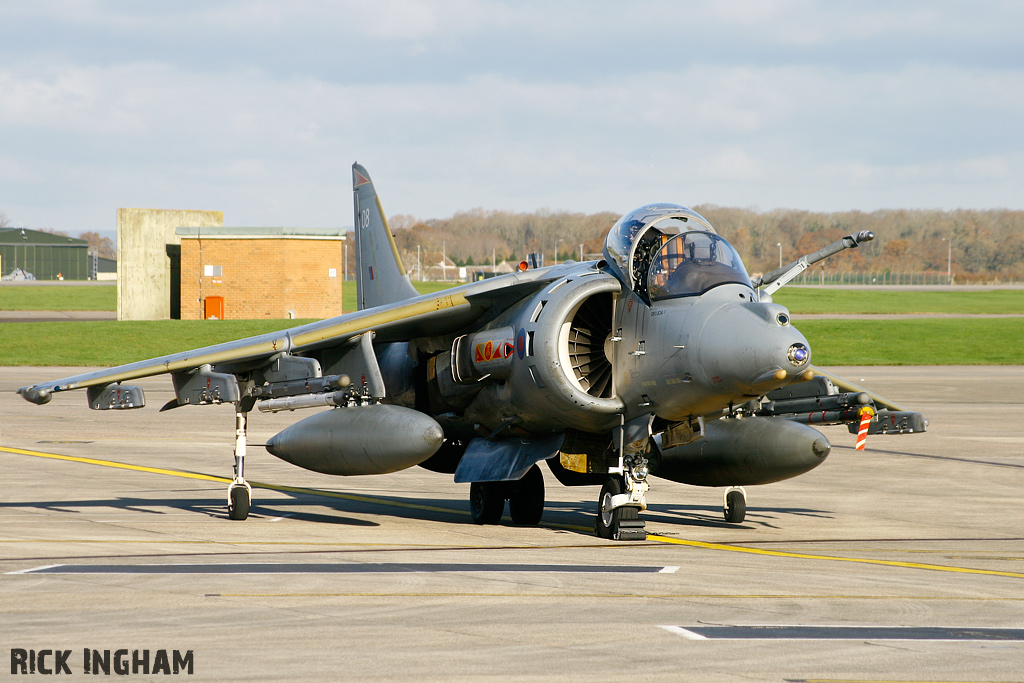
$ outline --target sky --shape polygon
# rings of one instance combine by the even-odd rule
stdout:
[[[173,2],[0,0],[0,209],[14,226],[113,233],[118,207],[222,210],[226,226],[351,226],[351,163],[367,167],[387,213],[439,219],[470,208],[624,213],[649,202],[833,211],[890,208],[1024,208],[1024,3],[987,1],[815,2],[806,0],[622,1],[557,1],[382,0],[351,2],[180,0]]]

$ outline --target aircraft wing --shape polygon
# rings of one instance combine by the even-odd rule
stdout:
[[[38,404],[48,403],[54,392],[95,388],[157,375],[188,373],[204,366],[210,366],[221,372],[246,371],[259,367],[280,354],[298,354],[328,347],[344,345],[365,332],[373,332],[376,342],[404,341],[418,337],[448,334],[500,312],[523,297],[559,276],[563,268],[555,267],[512,274],[466,285],[267,334],[246,338],[27,386],[17,390],[25,399]]]

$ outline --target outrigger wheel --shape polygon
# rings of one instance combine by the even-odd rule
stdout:
[[[746,506],[746,499],[745,490],[741,487],[732,487],[726,491],[724,507],[723,511],[726,523],[741,523],[745,520]]]

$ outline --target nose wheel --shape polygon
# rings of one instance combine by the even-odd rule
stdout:
[[[736,524],[744,522],[746,511],[746,495],[745,490],[741,487],[731,487],[725,491],[723,514],[726,522]]]
[[[630,494],[624,494],[624,484],[622,479],[618,477],[613,477],[608,479],[602,487],[598,503],[598,512],[596,522],[596,532],[599,537],[614,540],[646,540],[645,522],[639,518],[640,507],[636,505],[622,504],[623,498],[628,498]]]

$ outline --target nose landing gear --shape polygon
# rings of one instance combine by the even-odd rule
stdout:
[[[603,485],[599,498],[596,532],[599,537],[616,540],[646,540],[645,521],[639,518],[639,511],[646,509],[646,492],[650,489],[647,480],[648,469],[646,458],[640,455],[633,455],[626,459],[625,476],[612,476]]]

